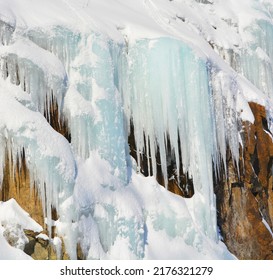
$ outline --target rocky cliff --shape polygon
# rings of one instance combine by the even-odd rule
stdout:
[[[215,179],[215,191],[217,200],[218,218],[218,222],[224,241],[232,252],[240,259],[272,259],[273,246],[272,239],[272,199],[272,155],[273,150],[272,139],[272,135],[268,128],[265,109],[264,107],[254,103],[249,104],[255,117],[255,124],[244,123],[244,142],[241,148],[240,164],[239,168],[235,167],[232,161],[229,157],[227,162],[228,168],[226,177],[219,180]]]

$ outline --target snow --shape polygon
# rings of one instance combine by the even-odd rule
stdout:
[[[216,243],[204,235],[190,215],[185,199],[174,195],[158,184],[153,177],[146,177],[133,171],[131,177],[130,183],[124,188],[121,181],[111,174],[111,166],[96,153],[86,161],[79,164],[79,172],[75,188],[77,214],[81,217],[78,226],[78,234],[84,254],[90,259],[172,259],[211,259],[235,259],[227,250],[221,241]],[[94,176],[87,177],[91,169]]]
[[[219,239],[216,221],[215,197],[213,191],[213,172],[218,173],[221,165],[226,162],[226,149],[230,149],[234,162],[238,165],[241,126],[243,121],[254,122],[254,117],[248,104],[251,100],[267,107],[268,120],[272,120],[273,62],[272,42],[273,38],[272,5],[271,1],[253,0],[216,0],[209,4],[192,0],[145,0],[141,1],[127,0],[35,0],[0,0],[0,184],[3,179],[6,149],[15,163],[24,149],[32,183],[35,181],[43,204],[45,220],[49,227],[56,225],[58,236],[53,239],[58,255],[61,256],[61,236],[71,259],[76,258],[77,243],[81,244],[84,255],[89,259],[142,258],[234,258]],[[174,161],[178,172],[180,168],[192,178],[196,194],[190,199],[184,199],[170,193],[155,181],[158,161],[156,152],[160,152],[160,164],[165,183],[169,180],[167,171],[169,158]],[[71,143],[51,128],[44,116],[49,109],[52,98],[57,102],[59,113],[67,122],[71,136]],[[145,151],[151,162],[151,172],[146,178],[139,174],[140,158]],[[137,163],[130,157],[127,139],[133,123],[137,156]],[[56,222],[51,219],[51,207],[56,208],[60,217]],[[159,241],[166,245],[159,248]]]
[[[0,255],[0,260],[31,260],[31,257],[26,254],[21,250],[13,247],[9,245],[5,239],[2,235],[2,227],[0,227],[0,244],[1,248]]]
[[[2,225],[7,224],[11,223],[9,222],[11,221],[16,224],[21,226],[22,228],[36,232],[40,232],[44,229],[32,219],[30,218],[29,214],[22,209],[14,199],[11,199],[6,202],[0,202],[0,221]]]
[[[31,218],[28,213],[23,210],[13,198],[5,202],[0,201],[0,245],[1,249],[0,254],[0,259],[32,259],[22,251],[26,243],[28,243],[28,240],[23,231],[24,229],[29,230],[36,232],[41,232],[43,229],[41,225],[40,225]],[[7,237],[13,244],[13,248],[4,237]]]
[[[37,235],[36,238],[38,239],[39,238],[45,240],[49,240],[49,237],[45,234],[41,233]]]

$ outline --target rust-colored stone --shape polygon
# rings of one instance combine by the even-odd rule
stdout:
[[[238,172],[229,156],[227,161],[228,171],[227,179],[222,176],[222,179],[215,184],[215,190],[217,199],[218,221],[224,240],[229,250],[233,253],[240,259],[273,259],[273,240],[271,234],[265,225],[265,221],[272,230],[273,212],[272,170],[273,146],[271,134],[267,126],[266,113],[264,106],[254,103],[249,104],[255,118],[254,124],[244,122],[244,143],[241,152],[239,172]]]
[[[30,180],[30,176],[29,171],[26,164],[24,153],[22,154],[21,163],[20,167],[18,161],[16,165],[17,166],[13,166],[12,161],[6,152],[6,157],[5,164],[3,181],[2,186],[0,192],[0,200],[5,201],[14,198],[17,202],[24,210],[28,212],[33,219],[41,225],[44,226],[44,222],[43,209],[41,201],[39,198],[38,193],[35,187],[31,185]]]

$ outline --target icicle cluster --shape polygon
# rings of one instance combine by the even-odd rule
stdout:
[[[2,76],[5,79],[9,78],[11,83],[18,85],[26,92],[30,94],[32,101],[37,109],[43,114],[46,113],[48,116],[53,97],[57,101],[58,107],[61,111],[64,96],[67,86],[67,79],[65,70],[59,60],[54,56],[38,47],[26,39],[22,39],[15,42],[8,46],[1,48],[0,55],[0,65]]]

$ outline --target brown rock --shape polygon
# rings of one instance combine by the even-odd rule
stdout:
[[[23,151],[21,161],[21,166],[19,166],[18,160],[16,166],[13,167],[12,160],[6,152],[6,159],[5,164],[3,181],[2,186],[0,190],[0,200],[5,201],[14,198],[21,207],[30,214],[31,217],[37,222],[42,225],[44,225],[44,220],[43,209],[41,201],[38,196],[35,186],[31,186],[30,180],[30,176],[29,171],[26,164],[24,152]]]
[[[29,241],[26,245],[24,251],[26,253],[36,260],[57,260],[58,258],[56,250],[53,244],[48,241],[50,240],[45,240],[42,238],[38,237],[38,234],[33,232],[34,231],[25,231],[25,233]],[[69,260],[69,257],[65,251],[65,248],[63,240],[62,243],[62,247],[60,259],[63,260]]]
[[[234,167],[231,157],[227,157],[228,174],[227,178],[223,178],[215,184],[215,191],[217,199],[218,221],[224,241],[231,252],[235,254],[240,259],[273,259],[273,237],[263,222],[266,221],[268,225],[272,229],[273,214],[272,173],[273,144],[267,124],[265,108],[263,106],[253,103],[249,103],[255,118],[255,124],[244,123],[244,146],[241,152],[239,171]]]

